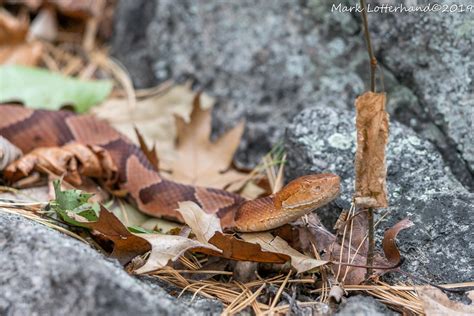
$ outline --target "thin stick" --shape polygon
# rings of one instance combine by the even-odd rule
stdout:
[[[373,273],[373,269],[372,269],[374,257],[375,247],[374,226],[374,215],[373,208],[369,208],[368,210],[368,214],[367,218],[368,222],[368,249],[366,265],[370,267],[367,270],[366,278],[368,279]]]
[[[372,92],[375,92],[375,73],[377,66],[377,60],[373,52],[370,36],[368,28],[367,6],[366,5],[365,0],[360,0],[360,3],[363,9],[362,12],[362,16],[364,28],[364,33],[366,41],[367,47],[368,52],[370,60],[370,76],[371,88],[370,88]]]
[[[364,28],[364,33],[366,41],[370,62],[370,88],[372,92],[375,92],[375,73],[377,66],[377,60],[374,54],[372,46],[371,41],[368,25],[367,8],[365,0],[359,0],[362,7],[362,17]],[[374,225],[374,217],[373,208],[368,208],[368,231],[369,229],[368,237],[369,243],[368,247],[367,262],[366,261],[367,266],[373,266],[373,261],[375,248]],[[367,271],[366,278],[369,278],[373,272],[373,268],[368,268]]]

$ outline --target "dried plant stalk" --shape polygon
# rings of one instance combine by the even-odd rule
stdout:
[[[388,115],[385,110],[386,98],[385,93],[366,92],[356,99],[355,103],[357,114],[356,118],[357,138],[357,149],[355,161],[356,180],[355,183],[355,201],[358,207],[367,208],[387,207],[386,171],[385,154],[385,147],[387,143],[389,130],[388,123]]]

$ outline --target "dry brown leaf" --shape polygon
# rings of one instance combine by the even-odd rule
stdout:
[[[216,232],[223,232],[220,223],[220,219],[214,214],[209,214],[203,211],[196,203],[189,201],[181,202],[180,201],[178,210],[183,217],[184,221],[191,229],[199,242],[206,243],[214,236]]]
[[[125,264],[135,257],[139,255],[143,254],[151,249],[150,243],[145,239],[139,236],[132,234],[128,230],[116,216],[105,208],[101,206],[101,209],[99,214],[99,218],[97,222],[84,222],[82,225],[97,232],[100,239],[99,242],[103,239],[113,242],[113,249],[109,256],[118,259],[120,263]]]
[[[220,232],[216,232],[214,236],[208,242],[222,250],[222,257],[234,260],[273,263],[284,263],[291,259],[289,256],[285,254],[276,252],[262,250],[260,245],[242,240],[230,235],[224,234]]]
[[[231,168],[234,154],[237,149],[244,130],[244,122],[241,122],[236,126],[222,135],[214,142],[210,142],[211,130],[211,113],[210,109],[202,109],[200,105],[200,95],[198,94],[194,99],[191,119],[188,124],[181,118],[177,118],[177,130],[178,134],[176,148],[177,155],[170,165],[171,179],[177,182],[207,187],[223,189],[231,184],[246,178],[247,174],[243,173]]]
[[[474,305],[471,303],[470,305],[466,305],[459,302],[451,301],[446,294],[445,294],[440,290],[434,287],[430,286],[419,286],[421,287],[416,287],[418,296],[422,302],[424,311],[426,314],[426,316],[446,316],[444,315],[455,316],[474,315]]]
[[[2,8],[0,8],[0,44],[15,44],[22,43],[25,39],[29,26],[28,20],[26,16],[21,16],[17,18],[10,14],[9,12]]]
[[[246,241],[251,243],[255,243],[261,246],[263,250],[279,253],[285,254],[291,258],[291,264],[297,271],[299,273],[305,272],[326,264],[328,262],[326,261],[314,259],[299,252],[293,248],[284,240],[278,236],[274,237],[271,233],[249,233],[247,234],[241,234],[241,238]]]
[[[36,65],[39,61],[44,46],[39,42],[33,42],[27,43],[26,40],[29,24],[26,17],[17,18],[13,16],[7,11],[0,8],[0,64],[19,64],[29,66]]]
[[[160,168],[165,169],[169,168],[169,164],[175,158],[175,148],[176,130],[175,115],[183,118],[188,122],[192,107],[192,102],[195,94],[188,83],[184,85],[176,85],[164,91],[138,100],[133,108],[127,98],[121,98],[109,99],[101,105],[92,109],[92,112],[97,116],[107,121],[115,128],[137,144],[140,144],[134,131],[135,127],[139,130],[149,148],[155,143],[160,160]],[[212,106],[213,100],[208,97],[203,96],[202,107],[207,108]]]
[[[234,260],[260,262],[283,263],[290,259],[288,256],[273,252],[263,251],[260,246],[253,243],[249,243],[238,239],[230,235],[223,234],[219,218],[214,214],[209,214],[205,212],[194,202],[187,201],[179,203],[178,210],[184,218],[184,222],[189,226],[199,242],[207,245],[211,244],[223,251],[218,256]]]
[[[79,185],[83,182],[81,176],[92,177],[100,179],[110,186],[117,180],[117,168],[114,163],[108,152],[102,148],[97,146],[88,146],[76,143],[72,143],[61,147],[47,147],[37,148],[9,165],[4,171],[4,175],[7,180],[14,182],[35,172],[53,174],[59,176],[64,176],[66,181],[72,184]]]
[[[385,110],[386,98],[385,93],[379,93],[367,92],[356,99],[355,103],[357,114],[356,118],[357,138],[357,148],[355,161],[356,179],[355,190],[356,204],[360,207],[364,208],[371,207],[387,207],[386,171],[385,152],[385,147],[387,143],[389,130],[388,123],[388,115]]]
[[[6,139],[0,135],[0,171],[1,171],[6,168],[6,166],[13,162],[15,160],[19,158],[22,154],[21,150],[11,143]]]
[[[150,149],[148,146],[144,138],[141,134],[137,128],[135,128],[135,133],[137,137],[140,148],[148,160],[155,169],[157,172],[159,169],[159,159],[157,155],[156,148],[156,144],[154,144]]]
[[[414,225],[409,219],[405,218],[397,223],[389,229],[385,231],[384,236],[382,243],[383,250],[386,257],[391,266],[395,266],[399,264],[401,260],[401,256],[396,243],[396,238],[399,232],[404,229],[408,228]]]
[[[144,265],[135,271],[136,273],[141,274],[150,272],[166,266],[171,261],[175,261],[188,250],[191,250],[205,253],[213,255],[220,255],[221,250],[210,244],[204,244],[198,241],[179,236],[173,235],[149,234],[139,234],[140,237],[148,241],[152,247],[150,255],[148,259]]]
[[[151,245],[144,239],[129,232],[127,228],[122,223],[115,215],[104,207],[100,205],[100,211],[98,220],[95,222],[91,222],[77,214],[70,211],[66,211],[67,216],[81,223],[81,226],[92,230],[94,238],[105,250],[110,252],[110,256],[117,259],[122,264],[127,264],[130,260],[151,250]],[[110,242],[112,242],[112,249],[110,249]]]

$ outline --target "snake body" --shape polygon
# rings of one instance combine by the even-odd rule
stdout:
[[[72,143],[78,143],[101,147],[108,151],[118,169],[118,180],[120,187],[128,192],[141,211],[149,215],[184,222],[177,208],[180,201],[194,201],[207,213],[215,213],[220,219],[223,228],[246,232],[272,229],[294,220],[334,199],[339,193],[339,177],[333,174],[320,174],[303,176],[292,181],[276,194],[252,200],[245,200],[241,196],[222,190],[181,184],[163,178],[140,149],[106,122],[89,115],[77,115],[68,111],[35,110],[13,105],[0,105],[0,134],[26,153],[40,147],[63,146]]]

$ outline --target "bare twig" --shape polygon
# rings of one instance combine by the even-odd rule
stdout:
[[[377,66],[377,60],[374,54],[371,42],[368,26],[367,8],[365,0],[359,0],[362,7],[362,16],[364,28],[364,33],[366,41],[370,62],[370,88],[372,92],[375,92],[375,74]],[[367,266],[372,266],[374,257],[375,246],[374,227],[374,215],[373,208],[368,208],[368,243]],[[366,277],[369,278],[373,272],[373,268],[368,268]]]
[[[373,273],[372,264],[373,266],[375,248],[374,227],[374,215],[373,208],[369,208],[367,217],[368,223],[368,247],[367,260],[366,262],[367,266],[370,266],[367,270],[366,278],[368,279]]]
[[[377,67],[377,60],[374,54],[369,33],[368,26],[367,8],[365,0],[360,0],[360,3],[363,10],[362,11],[362,16],[364,28],[364,33],[366,41],[367,47],[368,52],[370,60],[370,76],[371,88],[370,88],[372,92],[375,92],[375,74]]]

